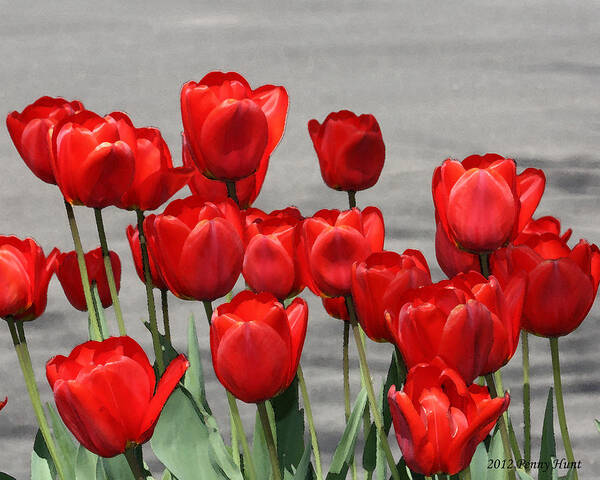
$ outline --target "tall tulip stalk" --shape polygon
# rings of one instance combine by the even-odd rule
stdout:
[[[498,478],[531,479],[530,334],[549,338],[558,419],[570,478],[578,479],[578,464],[570,438],[560,369],[558,338],[575,332],[592,308],[600,281],[600,249],[584,240],[570,247],[571,230],[562,233],[559,220],[550,216],[533,219],[547,181],[543,171],[530,167],[518,173],[516,161],[496,154],[472,155],[460,161],[447,158],[432,174],[436,258],[447,279],[433,279],[426,257],[418,250],[384,251],[385,227],[381,209],[357,203],[357,193],[375,186],[384,168],[386,150],[381,129],[374,116],[342,110],[307,123],[324,184],[347,195],[348,210],[325,208],[307,217],[292,205],[269,213],[251,206],[260,193],[271,157],[284,132],[289,98],[284,87],[269,85],[254,88],[238,73],[211,72],[198,81],[185,82],[181,91],[182,166],[174,166],[170,151],[158,128],[136,127],[124,112],[100,116],[79,102],[45,96],[7,118],[7,128],[18,153],[36,177],[57,187],[63,199],[75,251],[61,253],[55,248],[47,257],[35,240],[0,235],[0,316],[6,321],[40,429],[32,457],[32,477],[64,480],[118,478],[292,480],[359,478],[361,466],[367,479],[444,478],[477,479],[491,467],[504,470]],[[301,366],[310,317],[304,294],[318,295],[328,315],[343,321],[342,339],[330,338],[330,346],[342,344],[340,380],[345,428],[331,460],[322,455],[314,418],[324,414],[310,402],[310,383]],[[46,365],[46,377],[56,405],[43,409],[23,325],[44,315],[49,283],[55,272],[74,311],[68,323],[88,320],[89,335],[66,356],[56,354]],[[153,364],[139,343],[127,335],[127,324],[140,313],[123,311],[118,296],[136,293],[120,291],[122,259],[109,249],[104,212],[111,206],[134,212],[137,220],[125,232],[135,270],[146,291],[147,323],[154,352]],[[504,389],[500,370],[512,360],[521,338],[523,353],[523,456],[508,407],[517,403]],[[179,353],[182,320],[169,313],[169,294],[207,315],[210,357],[200,350],[193,316],[187,328],[187,356]],[[231,442],[222,437],[205,391],[202,362],[210,361],[230,411]],[[75,206],[93,209],[100,247],[85,251],[75,216]],[[392,343],[393,352],[386,378],[374,376],[365,351],[369,339],[373,350]],[[541,464],[556,458],[552,399],[549,395],[542,435]],[[238,401],[257,405],[252,450],[239,412]],[[350,351],[358,351],[361,392],[351,392]],[[142,457],[147,442],[164,469],[153,477]],[[104,309],[113,308],[119,336],[111,336]],[[192,195],[168,201],[187,184]],[[160,291],[161,333],[153,290]],[[396,456],[390,443],[392,427],[402,458]],[[65,346],[52,346],[53,352],[65,351]],[[363,452],[356,450],[362,434]],[[77,208],[82,222],[86,209]]]

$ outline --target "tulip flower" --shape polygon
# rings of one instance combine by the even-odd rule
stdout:
[[[384,224],[381,212],[376,207],[367,207],[361,212],[357,207],[346,211],[332,210],[321,210],[312,217],[305,220],[302,233],[304,245],[303,266],[306,276],[307,285],[314,293],[323,297],[334,297],[351,295],[351,277],[352,265],[356,262],[363,262],[371,253],[381,251],[383,247],[384,237]]]
[[[54,128],[52,143],[53,147],[52,166],[56,181],[66,201],[74,205],[84,205],[94,208],[102,208],[112,205],[118,205],[131,186],[134,179],[137,144],[135,129],[127,116],[118,112],[102,117],[90,111],[82,111],[64,120]]]
[[[4,400],[0,402],[0,411],[6,406],[7,402],[7,398],[6,396]]]
[[[102,342],[90,341],[77,346],[68,357],[57,355],[46,364],[46,375],[54,396],[58,411],[64,423],[79,442],[90,451],[102,457],[112,457],[125,452],[127,448],[147,442],[151,438],[163,406],[190,364],[182,354],[172,361],[156,386],[155,373],[143,349],[130,336],[110,337]]]
[[[500,416],[509,406],[510,398],[508,392],[502,397],[491,399],[486,387],[473,384],[468,387],[457,372],[442,365],[418,364],[409,371],[402,391],[397,391],[393,385],[387,395],[397,440],[407,465],[412,471],[430,476],[440,472],[453,475],[468,467],[478,444],[482,442],[492,429]]]
[[[56,248],[46,257],[41,247],[33,240],[29,238],[21,240],[13,236],[0,236],[0,318],[11,317],[16,320],[23,321],[33,320],[42,315],[46,308],[48,284],[57,267],[59,252]]]
[[[203,203],[197,198],[190,197],[171,202],[162,215],[149,215],[144,222],[144,231],[147,237],[150,258],[153,258],[170,291],[178,297],[189,300],[212,301],[225,295],[233,288],[242,270],[244,253],[242,221],[240,211],[232,200],[214,204],[209,202]]]
[[[295,296],[303,290],[305,285],[303,272],[299,260],[301,244],[300,233],[301,222],[295,215],[280,215],[276,211],[273,214],[256,219],[246,226],[246,238],[247,244],[245,253],[242,273],[249,287],[258,292],[266,291],[271,293],[281,300]],[[298,212],[295,208],[292,212]]]
[[[513,355],[518,344],[521,316],[526,286],[523,276],[516,276],[503,290],[497,279],[492,276],[487,279],[475,271],[468,274],[461,274],[449,281],[444,281],[410,291],[396,304],[403,304],[398,313],[387,310],[386,317],[390,334],[401,352],[408,369],[420,363],[430,363],[438,356],[450,367],[456,370],[468,385],[478,376],[494,372],[508,362]]]
[[[142,261],[142,255],[139,237],[139,233],[137,227],[129,225],[126,230],[126,234],[129,244],[134,262],[135,269],[138,276],[143,283],[145,283],[145,276]],[[162,290],[167,290],[168,288],[164,279],[153,258],[154,257],[149,256],[150,271],[153,284],[155,288]]]
[[[82,311],[87,311],[87,306],[82,283],[81,276],[75,250],[67,253],[63,253],[59,255],[59,265],[57,271],[57,276],[68,300],[75,309]],[[94,282],[97,287],[99,296],[103,307],[106,308],[112,305],[112,301],[102,255],[102,251],[99,246],[97,249],[87,252],[84,256],[88,274],[88,278],[91,286]],[[117,292],[120,288],[121,270],[121,265],[119,257],[115,252],[109,251]]]
[[[545,185],[545,177],[542,171],[529,168],[517,176],[515,161],[495,154],[487,154],[483,156],[473,155],[460,162],[448,159],[434,171],[432,191],[437,217],[449,239],[461,248],[472,253],[488,253],[503,246],[516,237],[529,221],[541,198]]]
[[[158,128],[134,128],[136,139],[134,152],[135,172],[132,184],[122,197],[117,205],[118,207],[131,210],[135,209],[144,211],[157,209],[185,185],[193,175],[193,169],[184,167],[173,167],[170,151]],[[120,118],[126,121],[130,120],[121,113],[112,113],[112,118]]]
[[[231,302],[220,305],[213,313],[210,331],[210,343],[214,370],[222,385],[237,398],[247,403],[258,403],[278,395],[288,387],[296,375],[307,329],[308,307],[303,299],[297,298],[285,309],[271,293],[263,292],[258,294],[248,291],[241,291]]]
[[[435,242],[435,248],[436,258],[441,269],[450,279],[460,273],[466,273],[472,270],[480,272],[480,263],[478,255],[459,249],[448,237],[441,224],[438,222],[436,231]]]
[[[275,210],[268,214],[265,212],[257,208],[248,208],[242,213],[244,214],[245,226],[248,227],[252,224],[257,222],[275,218],[278,219],[289,219],[301,222],[304,218],[298,208],[293,206],[278,210]]]
[[[571,249],[564,239],[570,232],[561,237],[551,231],[542,234],[528,235],[522,239],[525,243],[500,250],[493,256],[491,264],[492,270],[504,283],[520,272],[525,272],[528,281],[528,285],[523,312],[523,328],[529,332],[545,337],[557,337],[567,335],[576,329],[586,317],[594,302],[600,280],[600,252],[597,246],[582,240]]]
[[[252,90],[246,80],[237,73],[210,72],[199,82],[190,81],[181,88],[181,109],[185,137],[190,147],[189,151],[199,170],[209,178],[230,182],[240,180],[249,176],[260,170],[266,171],[269,157],[283,134],[288,103],[288,96],[284,88],[268,85]]]
[[[431,283],[430,271],[424,256],[419,250],[406,250],[402,255],[386,251],[373,253],[363,262],[354,264],[352,268],[352,293],[358,321],[369,338],[378,342],[386,341],[393,342],[393,336],[389,333],[387,324],[385,320],[385,312],[394,302],[408,291]]]
[[[345,297],[339,297],[327,298],[322,298],[322,303],[325,309],[330,316],[334,318],[342,320],[348,322],[350,321],[350,316],[347,308],[346,301]]]
[[[17,150],[24,161],[33,173],[45,183],[56,184],[51,161],[51,142],[54,127],[64,119],[82,110],[84,106],[78,101],[70,102],[61,98],[55,98],[44,96],[25,108],[21,113],[14,111],[7,116],[6,122],[8,131]]]
[[[383,168],[385,156],[385,148],[379,124],[373,115],[365,114],[358,116],[352,112],[345,110],[330,113],[322,124],[313,119],[308,122],[308,130],[318,157],[323,180],[330,188],[346,191],[358,191],[372,187],[377,181]]]

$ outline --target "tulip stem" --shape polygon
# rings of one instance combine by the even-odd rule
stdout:
[[[504,450],[505,457],[507,460],[512,459],[512,454],[509,439],[508,431],[504,416],[500,415],[498,422],[499,427]],[[484,375],[487,383],[491,398],[495,398],[499,396],[498,395],[494,378],[494,375],[490,373],[491,374]],[[515,470],[514,467],[508,470],[508,475],[510,480],[516,480]]]
[[[241,441],[244,457],[244,468],[248,476],[249,480],[257,480],[256,472],[252,457],[244,430],[235,397],[227,390],[227,397],[232,418]],[[239,452],[236,464],[239,466]]]
[[[375,424],[380,436],[382,446],[386,456],[387,462],[394,480],[400,480],[400,476],[389,445],[386,433],[385,432],[382,418],[378,408],[373,385],[366,357],[365,349],[364,349],[354,307],[354,304],[351,296],[346,296],[346,304],[349,314],[354,336],[358,351],[360,363],[361,374],[365,385],[370,406],[373,416]]]
[[[323,476],[320,453],[312,411],[311,405],[301,365],[299,363],[297,372],[298,380],[302,396],[310,433],[312,447],[315,458],[316,476],[318,480],[322,480]]]
[[[348,322],[344,322],[343,339],[343,375],[344,397],[344,403],[345,419],[347,424],[351,411],[350,393],[349,370],[349,337],[350,325]],[[354,454],[351,459],[351,465],[352,479],[357,480],[357,472]]]
[[[485,253],[479,253],[479,258],[481,273],[486,279],[489,277],[490,273],[489,258],[489,254]]]
[[[22,322],[18,322],[16,327],[13,318],[7,317],[6,320],[8,324],[14,346],[30,398],[34,412],[36,416],[41,433],[51,456],[57,471],[58,476],[62,480],[66,479],[61,461],[58,455],[56,446],[53,438],[44,412],[35,378],[35,374],[33,368],[24,333]]]
[[[209,326],[211,325],[213,311],[212,304],[210,301],[202,301],[205,311],[206,315]]]
[[[64,202],[67,215],[76,253],[82,284],[85,300],[94,330],[97,329],[99,336],[101,329],[98,314],[94,306],[86,264],[80,236],[72,205],[65,200]]]
[[[267,410],[264,402],[261,402],[256,404],[258,411],[269,452],[273,475],[273,480],[281,480],[281,473],[277,454],[276,447],[271,428]]]
[[[347,191],[348,195],[349,205],[350,209],[355,208],[356,206],[356,192],[354,191]]]
[[[528,334],[524,329],[521,333],[522,345],[523,384],[523,406],[524,428],[524,446],[525,468],[528,473],[530,471],[531,449],[531,428],[530,395],[529,362]]]
[[[226,181],[227,192],[229,197],[230,198],[239,206],[239,201],[237,195],[236,186],[234,181]]]
[[[168,289],[161,289],[161,298],[163,321],[164,329],[166,338],[169,344],[171,343],[171,338],[170,323],[168,307]]]
[[[550,337],[549,340],[550,344],[553,370],[555,398],[556,398],[557,413],[566,456],[569,463],[571,464],[575,464],[574,456],[567,425],[565,410],[562,387],[558,341],[558,337]],[[574,468],[574,476],[575,480],[578,480],[577,470]]]
[[[518,465],[522,464],[522,458],[515,432],[514,431],[508,410],[503,413],[504,420],[507,425],[510,444],[513,455],[517,464]],[[495,383],[496,391],[496,396],[502,395],[504,391],[501,370],[497,370],[494,374]]]
[[[136,456],[134,448],[129,448],[125,449],[124,455],[127,461],[134,476],[135,480],[146,480],[146,475],[143,468],[142,468],[138,459]]]
[[[471,480],[471,477],[470,468],[468,465],[466,468],[459,473],[459,476],[460,480]]]
[[[140,210],[136,210],[139,238],[146,289],[150,328],[153,342],[153,346],[157,364],[159,376],[163,374],[165,368],[162,348],[160,342],[154,297],[152,280],[150,268],[146,237],[144,231],[144,212]]]
[[[94,208],[95,217],[102,253],[110,293],[115,312],[116,319],[118,324],[119,333],[122,337],[126,335],[126,331],[116,285],[115,278],[110,257],[101,209],[99,208]]]

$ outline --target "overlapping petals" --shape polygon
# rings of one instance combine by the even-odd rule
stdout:
[[[136,272],[140,280],[145,284],[145,276],[143,264],[141,247],[139,237],[139,232],[137,228],[131,225],[129,225],[126,230],[126,234],[132,255]],[[161,290],[167,290],[168,288],[159,268],[150,253],[149,251],[149,261],[151,277],[153,286]]]

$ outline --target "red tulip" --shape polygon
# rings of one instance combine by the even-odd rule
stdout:
[[[529,221],[541,198],[545,185],[545,176],[541,170],[528,169],[516,176],[516,165],[513,159],[507,159],[495,154],[487,154],[483,156],[475,155],[465,158],[462,162],[447,160],[435,170],[433,180],[433,196],[437,217],[449,239],[462,248],[475,253],[492,251],[503,246],[516,237]]]
[[[492,429],[502,413],[507,410],[510,400],[509,394],[505,393],[504,397],[491,399],[487,388],[475,384],[467,387],[459,375],[454,370],[437,365],[420,364],[410,369],[402,391],[397,392],[395,386],[391,387],[388,393],[388,400],[398,443],[407,465],[412,471],[431,476],[437,473],[455,474],[468,467],[478,444],[482,442]]]
[[[441,224],[438,221],[437,226],[435,240],[435,248],[436,258],[441,269],[450,279],[460,273],[466,273],[472,270],[480,272],[480,263],[478,255],[459,249],[448,237]]]
[[[477,272],[461,274],[449,281],[444,281],[408,292],[399,304],[404,303],[398,313],[388,311],[386,317],[392,338],[402,353],[406,366],[410,368],[420,363],[430,363],[438,356],[449,366],[459,372],[466,383],[470,384],[477,376],[492,373],[508,362],[515,352],[519,339],[521,314],[525,292],[525,282],[522,276],[516,278],[503,290],[493,276],[487,280]]]
[[[181,105],[184,134],[190,147],[190,153],[199,170],[208,177],[224,181],[235,181],[248,177],[256,172],[268,158],[283,134],[288,103],[287,93],[284,88],[268,85],[252,90],[246,80],[240,75],[234,72],[211,72],[198,83],[192,81],[185,84],[181,92]]]
[[[57,275],[67,298],[74,308],[81,311],[87,311],[87,304],[85,298],[76,252],[73,251],[60,254]],[[103,307],[106,308],[112,305],[112,299],[109,288],[101,249],[100,247],[84,254],[90,285],[95,283],[98,289],[99,296]],[[121,269],[120,257],[113,251],[109,252],[117,291],[120,289]]]
[[[5,399],[1,402],[0,403],[0,410],[1,410],[6,406],[7,402],[7,397],[5,397]]]
[[[134,179],[137,140],[134,126],[126,115],[118,112],[110,114],[103,118],[90,111],[82,111],[64,120],[55,127],[53,133],[53,150],[52,161],[56,182],[66,200],[72,204],[98,208],[119,204],[124,194],[128,192]]]
[[[358,191],[372,187],[377,181],[383,168],[385,156],[385,147],[378,122],[373,115],[365,114],[358,116],[352,112],[345,110],[330,113],[322,124],[313,119],[308,122],[308,130],[318,157],[322,176],[324,181],[330,188],[347,191]]]
[[[328,297],[334,297],[350,295],[352,266],[354,262],[363,262],[371,253],[382,251],[384,239],[384,224],[381,212],[376,207],[367,207],[361,212],[357,207],[347,211],[331,210],[321,210],[312,217],[305,220],[302,233],[304,245],[304,253],[302,260],[308,286],[317,295]]]
[[[297,295],[305,288],[304,277],[299,258],[302,253],[300,250],[301,246],[300,235],[301,222],[295,215],[287,215],[274,212],[272,214],[255,220],[246,226],[246,239],[247,243],[242,272],[249,287],[258,292],[266,291],[271,293],[281,300]],[[290,210],[295,213],[298,209]]]
[[[163,406],[190,364],[181,354],[171,362],[155,388],[156,380],[155,374],[143,349],[130,337],[110,337],[102,342],[90,341],[79,345],[66,357],[60,355],[53,358],[46,364],[46,375],[53,392],[58,411],[65,425],[85,448],[102,457],[112,457],[124,452],[127,448],[147,442],[151,438]]]
[[[162,215],[149,215],[144,222],[144,230],[147,236],[149,251],[170,291],[180,298],[191,300],[212,301],[225,295],[233,288],[242,270],[244,251],[242,239],[243,231],[240,211],[232,200],[214,204],[209,202],[203,203],[197,198],[190,197],[171,202]]]
[[[22,113],[14,111],[8,115],[6,121],[8,130],[12,140],[20,155],[33,173],[45,183],[56,184],[51,161],[51,141],[54,127],[65,118],[83,110],[83,105],[78,101],[69,102],[61,98],[55,98],[44,96],[25,108]]]
[[[210,331],[210,341],[213,365],[216,375],[225,388],[237,398],[247,403],[258,403],[278,395],[289,386],[296,374],[306,334],[308,315],[308,307],[303,299],[297,298],[285,309],[272,294],[265,292],[258,294],[248,291],[241,291],[231,302],[220,305],[213,313]]]
[[[279,219],[288,219],[295,220],[300,223],[304,218],[298,208],[293,206],[278,210],[275,210],[268,214],[265,212],[257,208],[249,208],[243,211],[244,216],[245,226],[247,227],[256,222],[274,218]]]
[[[532,219],[523,229],[513,243],[515,245],[525,244],[534,237],[538,237],[549,233],[559,237],[565,244],[569,240],[572,234],[572,229],[569,229],[560,235],[561,227],[560,221],[556,218],[551,216],[546,216],[536,219]]]
[[[132,184],[120,200],[118,207],[131,210],[138,209],[143,211],[157,209],[185,185],[193,175],[193,169],[184,167],[173,167],[170,151],[158,128],[135,128],[136,143],[134,151],[135,173]],[[112,117],[128,121],[127,117],[121,113],[112,113]]]
[[[393,336],[389,333],[385,316],[385,311],[400,297],[410,290],[422,286],[431,284],[430,272],[426,261],[422,253],[416,250],[407,250],[401,255],[388,251],[373,253],[362,263],[355,263],[352,268],[352,295],[355,305],[357,318],[368,337],[376,341],[388,341],[393,342]]]
[[[327,312],[331,317],[342,320],[348,322],[350,321],[350,315],[349,315],[346,303],[346,297],[339,297],[327,298],[322,298],[322,303]]]
[[[21,240],[13,236],[0,236],[0,318],[11,317],[22,322],[33,320],[42,315],[46,308],[48,284],[58,265],[57,259],[59,252],[55,247],[46,258],[41,247],[33,240],[29,238]]]
[[[142,259],[141,245],[139,239],[139,233],[137,227],[130,225],[126,228],[126,233],[134,262],[135,269],[138,276],[143,283],[145,283],[145,277]],[[151,274],[152,282],[155,288],[162,290],[166,290],[168,288],[164,279],[152,256],[149,255],[150,272]]]
[[[502,281],[506,281],[519,272],[526,272],[528,280],[528,285],[523,314],[523,328],[532,333],[546,337],[555,337],[567,335],[576,329],[586,317],[594,302],[600,280],[600,252],[596,245],[590,245],[583,239],[571,250],[562,238],[552,232],[538,235],[529,235],[524,245],[510,246],[497,252],[492,259],[491,266],[492,270]]]

